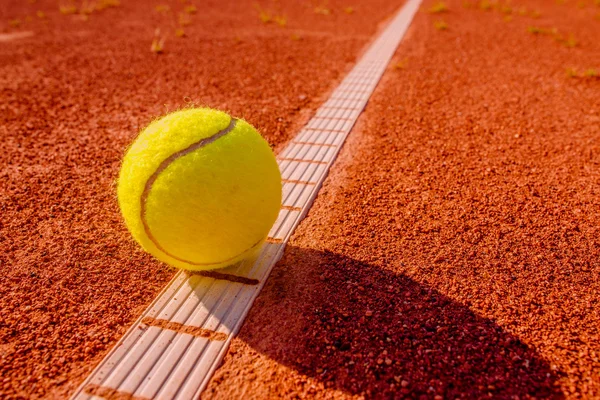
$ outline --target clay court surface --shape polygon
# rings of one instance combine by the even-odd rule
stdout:
[[[509,2],[446,1],[447,12],[430,12],[437,2],[425,0],[383,78],[341,152],[307,218],[299,226],[202,398],[419,398],[452,399],[600,398],[600,40],[600,4],[591,0],[516,0]],[[122,155],[139,130],[161,114],[194,104],[224,109],[256,126],[277,151],[287,144],[346,73],[402,2],[396,0],[308,1],[202,1],[184,22],[179,15],[189,3],[122,0],[120,5],[93,11],[89,16],[60,13],[57,1],[5,1],[0,4],[0,241],[0,398],[66,398],[75,390],[176,272],[151,258],[134,243],[121,220],[114,187]],[[162,55],[149,51],[154,38],[166,37]],[[284,18],[286,23],[261,20],[261,13]],[[183,24],[186,37],[176,37],[175,30]]]

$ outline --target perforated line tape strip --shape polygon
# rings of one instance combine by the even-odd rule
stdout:
[[[238,331],[255,298],[262,288],[273,266],[283,254],[284,246],[295,228],[308,211],[340,148],[366,104],[417,10],[421,0],[408,0],[404,6],[308,124],[281,153],[279,162],[283,177],[287,182],[283,184],[283,202],[279,217],[270,232],[270,238],[255,259],[242,262],[220,272],[249,279],[236,281],[221,279],[216,275],[208,276],[179,272],[112,350],[78,389],[72,398],[79,400],[101,398],[103,393],[117,393],[139,399],[195,399],[206,386],[226,351],[232,338]],[[248,284],[257,280],[259,284]]]

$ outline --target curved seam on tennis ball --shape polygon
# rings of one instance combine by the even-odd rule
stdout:
[[[205,266],[224,263],[235,259],[241,254],[253,249],[263,241],[262,239],[244,251],[235,256],[228,259],[216,262],[204,263],[200,263],[187,260],[178,257],[170,253],[160,245],[158,241],[152,234],[149,226],[146,220],[146,207],[147,199],[151,190],[152,186],[160,174],[173,162],[179,158],[184,156],[209,144],[224,136],[233,130],[236,125],[237,119],[232,118],[229,125],[224,129],[219,131],[210,137],[204,138],[173,154],[162,162],[146,182],[141,198],[141,219],[146,235],[158,249],[170,257],[182,262],[192,265]]]

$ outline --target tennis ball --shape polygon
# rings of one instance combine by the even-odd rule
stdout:
[[[223,112],[206,108],[198,108],[174,112],[155,121],[145,128],[129,148],[123,160],[118,181],[118,201],[128,229],[143,248],[157,258],[175,267],[192,270],[206,270],[224,267],[250,256],[262,245],[278,215],[281,202],[281,176],[275,157],[269,145],[253,127],[243,120],[233,118]]]

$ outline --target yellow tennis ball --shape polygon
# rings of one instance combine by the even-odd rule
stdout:
[[[243,120],[233,118],[222,112],[205,108],[177,111],[157,120],[144,129],[128,150],[123,160],[118,182],[118,201],[128,229],[144,249],[159,259],[175,267],[193,270],[204,270],[224,267],[248,257],[262,245],[277,217],[281,202],[281,176],[275,157],[269,145],[253,127]]]

